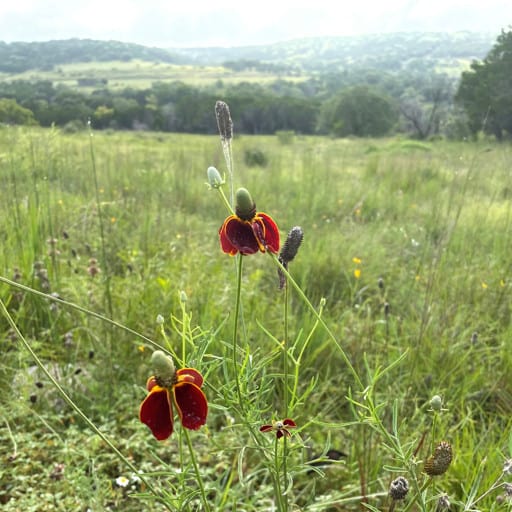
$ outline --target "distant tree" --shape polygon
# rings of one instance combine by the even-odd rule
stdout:
[[[19,105],[14,99],[4,99],[0,99],[0,123],[20,125],[33,125],[37,124],[32,111]]]
[[[92,126],[98,129],[105,128],[109,126],[114,116],[114,109],[103,105],[99,105],[95,110],[92,117]]]
[[[494,46],[482,62],[474,61],[471,65],[471,70],[463,73],[460,82],[455,98],[456,102],[464,108],[467,116],[471,132],[475,134],[480,130],[493,135],[499,140],[503,139],[504,135],[512,136],[512,28],[507,31],[502,31]]]
[[[323,130],[338,136],[344,136],[353,135],[361,137],[368,136],[382,136],[390,132],[397,120],[397,110],[392,99],[380,92],[366,86],[356,86],[347,89],[338,96],[324,105],[321,124]]]
[[[421,90],[409,88],[400,98],[400,112],[405,122],[405,130],[414,137],[423,140],[440,132],[442,122],[446,120],[448,108],[453,92],[451,84],[446,77],[439,76],[435,76],[430,80],[431,84],[421,89]]]

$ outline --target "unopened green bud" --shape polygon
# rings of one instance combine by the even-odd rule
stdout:
[[[442,409],[443,402],[441,397],[439,395],[435,395],[431,398],[430,403],[430,405],[433,411],[440,412]]]
[[[224,184],[225,183],[221,176],[219,172],[215,167],[212,166],[208,167],[207,172],[208,183],[211,188],[218,188]]]
[[[172,358],[159,349],[153,352],[151,359],[151,364],[153,368],[155,373],[155,377],[161,382],[165,382],[174,380],[175,374],[175,367]]]
[[[244,220],[252,220],[256,212],[256,206],[248,190],[244,188],[239,188],[236,193],[236,212],[237,216]]]

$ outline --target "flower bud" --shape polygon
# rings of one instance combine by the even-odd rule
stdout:
[[[440,412],[442,409],[443,401],[442,403],[442,399],[439,395],[434,395],[431,399],[430,401],[430,405],[433,411]]]
[[[211,166],[207,168],[207,173],[208,183],[211,188],[219,188],[225,183],[221,176],[219,172],[215,167]]]
[[[239,188],[236,193],[236,214],[240,219],[250,221],[248,220],[252,220],[256,212],[256,206],[248,190],[244,188]]]
[[[156,321],[157,325],[163,325],[164,323],[164,317],[160,314],[158,314],[156,318]]]

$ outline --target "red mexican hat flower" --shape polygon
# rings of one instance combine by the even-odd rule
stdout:
[[[291,419],[288,418],[283,420],[273,421],[272,424],[262,425],[259,430],[262,432],[275,432],[277,439],[279,439],[284,436],[290,437],[291,435],[288,429],[296,427],[296,423]]]
[[[275,222],[268,214],[256,211],[256,207],[249,192],[245,188],[240,188],[236,194],[236,213],[227,217],[219,231],[221,246],[223,251],[228,254],[233,255],[239,253],[245,255],[253,254],[259,251],[264,252],[269,251],[273,253],[278,253],[280,244],[280,239],[279,230]]]
[[[190,368],[183,368],[175,371],[172,359],[161,351],[155,351],[152,356],[152,363],[155,369],[155,374],[148,379],[146,386],[149,393],[140,406],[139,417],[141,421],[149,427],[157,440],[165,440],[173,433],[173,405],[176,407],[182,426],[188,429],[196,430],[206,423],[208,408],[207,399],[201,388],[203,381],[203,377],[197,370]]]

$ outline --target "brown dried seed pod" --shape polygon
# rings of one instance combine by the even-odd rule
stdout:
[[[424,468],[425,473],[430,476],[438,476],[444,474],[448,469],[453,457],[451,444],[445,441],[441,441],[436,447],[433,455],[429,457],[425,463]]]

